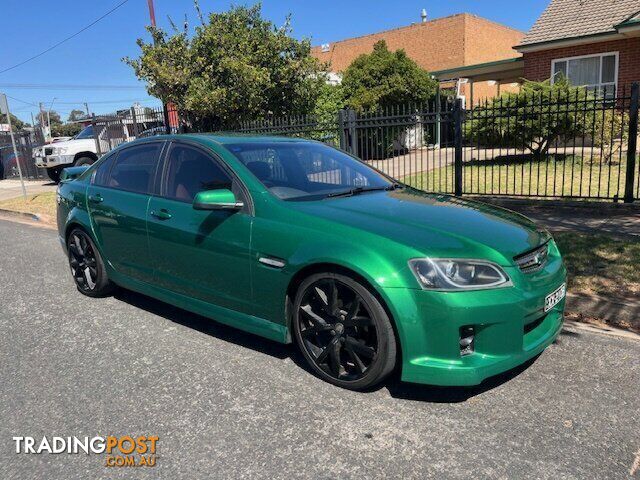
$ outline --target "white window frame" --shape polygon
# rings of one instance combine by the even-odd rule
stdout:
[[[568,57],[553,59],[551,63],[551,72],[550,76],[552,85],[555,81],[555,64],[562,62],[567,62],[567,76],[568,74],[568,62],[571,60],[576,60],[586,58],[591,58],[600,57],[600,62],[599,83],[595,85],[579,85],[585,87],[593,87],[601,91],[603,87],[614,85],[614,92],[617,91],[619,67],[619,51],[613,51],[609,52]],[[602,80],[602,68],[603,62],[601,57],[614,56],[615,60],[614,83],[609,82],[603,83]]]

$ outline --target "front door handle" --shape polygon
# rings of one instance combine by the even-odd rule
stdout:
[[[154,217],[161,220],[168,220],[172,218],[172,215],[165,209],[161,209],[158,211],[151,211],[150,214]]]
[[[94,195],[90,195],[88,196],[88,200],[92,203],[101,203],[105,200],[103,198],[100,194],[96,194]]]

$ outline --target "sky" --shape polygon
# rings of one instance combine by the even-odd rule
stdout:
[[[136,38],[150,39],[145,29],[149,22],[148,0],[128,0],[125,4],[93,26],[55,49],[21,66],[0,74],[0,92],[8,94],[10,110],[23,120],[31,122],[31,113],[36,114],[38,102],[43,102],[47,110],[51,104],[65,121],[72,109],[83,109],[86,101],[93,113],[105,113],[128,107],[136,101],[145,106],[159,106],[159,101],[148,96],[143,83],[138,81],[130,67],[122,62],[123,56],[136,57],[140,54]],[[287,14],[291,14],[293,35],[298,38],[310,38],[315,45],[420,22],[420,11],[426,8],[429,19],[465,12],[472,13],[526,32],[544,9],[549,0],[474,0],[429,1],[425,0],[329,0],[319,1],[297,0],[263,0],[263,15],[279,26],[283,23]],[[0,49],[0,72],[46,49],[90,24],[123,0],[3,0],[2,45]],[[186,15],[193,26],[197,19],[192,0],[155,0],[156,19],[159,27],[169,28],[168,15],[179,25]],[[204,12],[227,10],[232,4],[254,5],[254,1],[199,0]]]

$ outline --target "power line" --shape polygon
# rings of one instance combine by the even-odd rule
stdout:
[[[78,105],[86,103],[90,103],[91,105],[100,104],[126,103],[133,103],[138,102],[138,103],[154,101],[161,102],[157,99],[146,99],[142,100],[138,99],[123,99],[121,100],[108,100],[90,101],[86,100],[82,101],[66,101],[64,102],[60,101],[56,101],[56,104],[69,105]]]
[[[29,102],[25,101],[9,95],[6,95],[7,97],[19,102],[38,108],[39,108],[39,105]]]
[[[48,48],[41,52],[25,60],[5,69],[0,70],[0,74],[4,73],[11,70],[23,65],[45,54],[90,28],[91,27],[112,13],[123,5],[129,1],[127,0],[123,0],[117,5],[97,19],[91,23],[75,33],[69,36]]]
[[[55,84],[31,84],[10,83],[6,84],[0,84],[0,88],[9,89],[34,89],[57,90],[137,90],[147,88],[143,85],[95,85]]]

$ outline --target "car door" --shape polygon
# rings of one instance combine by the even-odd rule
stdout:
[[[114,153],[98,167],[92,183],[88,188],[87,202],[96,238],[101,248],[105,261],[109,263],[116,272],[134,279],[149,282],[153,281],[153,268],[148,249],[146,218],[150,195],[154,191],[160,155],[164,142],[149,142],[128,147]]]
[[[251,259],[250,244],[252,221],[250,197],[237,178],[222,161],[209,151],[195,145],[174,141],[170,146],[165,160],[159,196],[152,197],[149,206],[148,224],[150,253],[154,261],[157,284],[172,291],[240,312],[251,313]],[[193,205],[194,196],[199,192],[220,188],[231,189],[245,206],[241,211],[210,210],[194,210]]]

